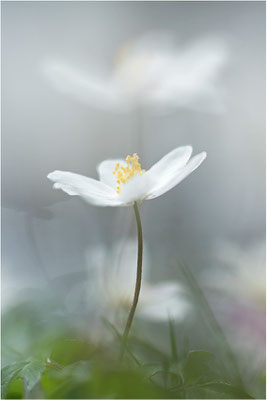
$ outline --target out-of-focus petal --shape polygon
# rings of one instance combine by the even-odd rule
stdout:
[[[73,68],[62,62],[49,62],[44,67],[44,72],[45,74],[56,88],[63,93],[68,94],[80,101],[91,106],[95,106],[104,109],[115,109],[121,106],[122,102],[118,90],[114,87],[109,79],[101,78],[93,75],[87,74]]]
[[[225,45],[220,41],[216,40],[206,39],[197,42],[183,49],[182,48],[169,53],[168,62],[166,57],[165,71],[162,75],[160,83],[151,94],[150,100],[153,105],[159,108],[162,107],[185,107],[203,111],[220,112],[223,110],[221,95],[222,91],[217,82],[217,78],[219,73],[226,62],[227,56]]]
[[[170,317],[179,320],[183,319],[189,310],[190,305],[186,299],[183,292],[183,288],[177,283],[171,282],[164,282],[159,284],[153,285],[144,285],[140,297],[140,302],[139,315],[147,318],[151,320],[167,321]]]

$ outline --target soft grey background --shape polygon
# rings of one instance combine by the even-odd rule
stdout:
[[[245,246],[262,239],[265,228],[265,2],[2,2],[2,207],[2,277],[4,288],[4,302],[16,296],[21,287],[43,287],[49,279],[67,273],[86,269],[84,250],[99,243],[111,244],[125,234],[125,221],[131,217],[132,209],[102,209],[87,205],[58,191],[54,191],[46,175],[57,168],[96,177],[95,166],[105,158],[120,157],[136,151],[132,147],[135,129],[142,129],[146,156],[141,165],[147,168],[167,152],[180,145],[192,144],[195,152],[207,150],[208,158],[198,171],[166,195],[142,205],[144,235],[155,265],[154,280],[173,275],[171,267],[174,257],[183,258],[196,272],[211,266],[206,262],[216,240],[226,239]],[[141,120],[134,114],[118,114],[90,108],[56,91],[43,74],[42,65],[47,59],[61,59],[84,70],[97,62],[104,70],[112,67],[115,53],[124,42],[150,31],[166,29],[174,33],[180,43],[186,44],[205,36],[225,39],[230,55],[227,66],[220,77],[226,94],[224,114],[219,115],[181,109],[163,116],[143,114]]]

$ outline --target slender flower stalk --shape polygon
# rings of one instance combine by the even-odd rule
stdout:
[[[138,246],[137,265],[137,269],[136,282],[134,296],[133,301],[128,317],[122,338],[122,345],[120,359],[123,357],[127,340],[132,323],[137,305],[141,287],[142,275],[142,270],[143,250],[143,246],[142,227],[140,215],[137,203],[136,201],[134,204],[134,211],[136,219],[138,239]]]

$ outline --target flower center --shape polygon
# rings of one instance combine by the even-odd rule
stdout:
[[[137,175],[141,175],[146,171],[143,169],[141,169],[141,165],[138,160],[139,160],[139,156],[135,153],[131,156],[127,156],[125,160],[126,160],[127,166],[123,166],[119,163],[116,164],[115,169],[113,173],[117,179],[117,183],[116,192],[117,193],[119,194],[121,190],[121,183],[125,184],[128,180]]]

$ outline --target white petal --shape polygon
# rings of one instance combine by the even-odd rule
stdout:
[[[101,182],[88,177],[69,172],[63,171],[55,171],[47,176],[50,180],[54,182],[54,188],[63,190],[70,195],[77,195],[81,196],[84,200],[91,204],[101,206],[116,206],[121,205],[115,192],[112,188]]]
[[[135,176],[131,178],[125,183],[121,185],[121,190],[120,194],[116,194],[117,196],[117,200],[125,205],[132,205],[135,201],[139,201],[144,199],[149,191],[153,188],[154,184],[150,177],[147,173],[143,173],[145,174]],[[112,172],[115,168],[116,163],[120,162],[119,163],[124,166],[128,166],[127,165],[126,161],[121,159],[109,159],[111,160],[106,160],[99,164],[97,169],[101,182],[105,183],[114,189],[116,189],[117,184],[116,182],[117,178]]]
[[[191,159],[184,167],[181,168],[177,167],[176,169],[174,164],[170,168],[166,167],[166,171],[164,171],[158,175],[157,180],[154,178],[155,185],[151,191],[145,199],[147,200],[155,198],[163,194],[171,189],[179,183],[194,171],[203,162],[207,155],[206,152],[202,152]]]
[[[192,153],[192,146],[182,146],[184,147],[179,147],[173,150],[167,154],[163,157],[148,170],[145,174],[147,182],[146,193],[145,199],[147,199],[154,190],[156,188],[163,182],[167,180],[170,175],[173,171],[177,171],[177,169],[181,169],[187,162],[189,160]]]
[[[155,321],[162,321],[167,320],[171,317],[175,319],[183,319],[189,310],[189,304],[185,297],[183,292],[183,288],[177,283],[171,282],[165,282],[155,285],[143,285],[140,297],[140,302],[139,306],[138,315]]]
[[[148,319],[156,321],[167,321],[170,317],[176,320],[180,320],[184,319],[186,315],[189,311],[189,305],[184,298],[180,298],[182,299],[176,298],[172,298],[164,300],[165,301],[153,304],[147,305],[141,309],[138,313],[139,316]]]
[[[147,286],[145,291],[144,289],[141,297],[143,302],[146,303],[153,303],[156,301],[160,301],[177,294],[178,293],[182,291],[182,287],[178,283],[170,281],[166,281],[161,283]]]
[[[174,168],[182,168],[186,163],[190,157],[192,152],[191,146],[183,146],[175,149],[166,155],[146,172],[144,174],[136,176],[130,179],[126,184],[122,185],[121,192],[119,196],[121,201],[127,204],[131,204],[135,201],[139,201],[147,198],[147,197],[153,190],[157,186],[159,182],[165,179],[164,176],[168,176],[170,170]]]
[[[119,159],[109,159],[100,163],[97,168],[97,171],[99,175],[100,181],[114,188],[117,186],[116,181],[117,179],[113,172],[117,163],[119,163],[123,166],[127,165],[125,160]]]
[[[154,186],[154,182],[150,178],[150,177],[147,173],[143,173],[145,174],[135,176],[130,179],[124,184],[121,185],[121,192],[118,196],[119,200],[126,205],[132,205],[136,201],[141,201],[145,199],[147,195],[152,189]]]
[[[188,161],[192,153],[192,146],[183,146],[175,149],[166,155],[145,173],[141,175],[138,175],[130,179],[126,183],[121,185],[121,191],[118,197],[118,201],[125,205],[131,205],[136,201],[140,201],[147,198],[162,181],[167,181],[170,174],[173,170],[181,169]],[[107,160],[98,165],[98,171],[101,181],[115,189],[116,183],[116,178],[112,173],[117,162],[119,162],[123,165],[127,165],[124,160]]]
[[[162,175],[165,171],[168,175],[168,171],[172,169],[176,169],[181,168],[187,163],[191,156],[192,152],[192,147],[190,146],[182,146],[184,147],[179,147],[173,150],[167,154],[162,158],[147,171],[147,173],[152,174],[158,175],[158,174]]]

